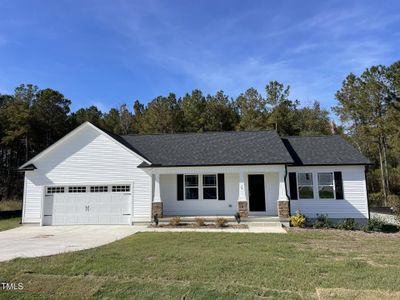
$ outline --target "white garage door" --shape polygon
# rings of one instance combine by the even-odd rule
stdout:
[[[79,186],[56,186],[46,187],[44,203],[44,216],[43,225],[62,225],[85,224],[130,224],[131,220],[131,185],[101,185]]]

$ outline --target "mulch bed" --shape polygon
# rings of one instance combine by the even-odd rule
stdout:
[[[239,224],[233,225],[235,224],[230,225],[226,225],[222,227],[218,227],[214,224],[205,224],[204,226],[200,226],[194,223],[181,223],[183,224],[176,225],[164,224],[160,224],[157,226],[154,224],[149,225],[149,228],[187,228],[206,229],[248,229],[248,226],[243,224]]]

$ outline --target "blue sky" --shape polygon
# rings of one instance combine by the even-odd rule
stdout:
[[[372,64],[390,64],[399,59],[400,39],[400,1],[212,1],[118,1],[36,1],[2,0],[0,4],[0,93],[11,93],[19,83],[33,83],[42,88],[50,87],[60,91],[73,102],[73,110],[94,104],[105,110],[127,102],[130,106],[136,98],[146,103],[156,96],[174,92],[179,96],[196,88],[210,94],[222,89],[231,96],[236,96],[250,87],[255,87],[264,93],[265,84],[274,79],[291,86],[292,96],[307,105],[318,99],[326,109],[335,104],[334,95],[349,72],[359,73]]]

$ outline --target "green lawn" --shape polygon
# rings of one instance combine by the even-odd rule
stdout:
[[[9,217],[11,218],[6,218],[4,219],[0,218],[0,231],[8,230],[16,227],[20,226],[21,218],[22,217]]]
[[[230,299],[234,298],[247,299],[262,298],[271,299],[389,299],[400,298],[400,235],[370,235],[362,233],[342,233],[338,231],[308,231],[285,234],[173,233],[140,233],[99,248],[49,257],[32,259],[20,259],[0,264],[0,282],[21,282],[25,285],[22,291],[0,291],[0,298],[24,299],[35,298],[62,298],[66,299],[87,298],[123,299],[131,298],[144,299]]]

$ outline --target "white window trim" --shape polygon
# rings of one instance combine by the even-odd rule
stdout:
[[[334,172],[330,171],[327,171],[323,172],[317,172],[317,184],[318,200],[323,200],[321,201],[330,200],[336,200],[335,180],[334,176]],[[322,186],[332,186],[333,188],[333,198],[321,198],[319,194],[319,187]],[[327,174],[331,174],[332,176],[332,185],[320,185],[319,182],[319,174],[325,174],[323,173]]]
[[[196,201],[200,200],[202,195],[200,194],[201,190],[201,184],[202,176],[201,176],[198,174],[184,174],[183,183],[184,190],[183,191],[184,201]],[[197,188],[198,190],[198,198],[196,199],[187,199],[186,196],[186,188]],[[197,186],[186,186],[186,176],[197,176],[198,179]]]
[[[219,200],[218,197],[218,174],[202,174],[202,196],[203,194],[202,200],[210,200],[212,201]],[[216,182],[215,186],[205,186],[203,183],[203,176],[215,176],[216,180]],[[207,198],[204,197],[204,188],[215,188],[216,190],[216,197],[215,199]]]
[[[189,173],[187,174],[183,174],[184,178],[183,179],[183,191],[184,201],[219,201],[218,196],[218,174],[214,173],[210,173],[198,174]],[[216,195],[217,195],[216,199],[208,199],[204,198],[204,188],[210,187],[214,188],[214,186],[204,186],[203,181],[203,176],[205,175],[214,175],[216,178],[216,187],[215,185],[216,191]],[[186,186],[186,182],[185,177],[191,175],[198,176],[198,186],[197,184],[198,192],[198,198],[196,199],[187,199],[186,196],[186,187],[191,188],[191,186]],[[192,188],[197,188],[194,186],[192,186]]]
[[[297,191],[299,200],[307,200],[305,201],[311,200],[315,200],[315,185],[314,176],[314,172],[309,172],[305,171],[303,172],[297,172],[296,175],[297,179],[296,177]],[[313,197],[311,198],[301,198],[300,193],[299,187],[301,186],[305,186],[312,187],[313,195]],[[310,185],[300,185],[299,182],[299,174],[311,174],[312,182],[312,184]]]

